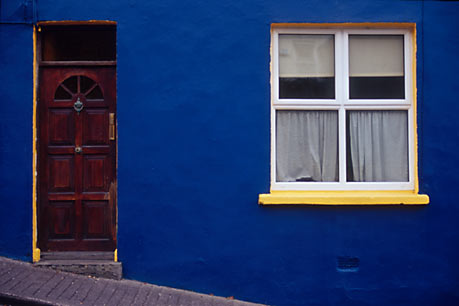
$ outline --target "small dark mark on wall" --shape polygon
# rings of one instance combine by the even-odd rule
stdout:
[[[344,256],[338,256],[337,259],[337,270],[340,272],[356,272],[360,269],[359,268],[360,261],[358,257]]]

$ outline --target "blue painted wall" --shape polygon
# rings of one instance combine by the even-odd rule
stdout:
[[[26,259],[30,258],[32,241],[31,229],[32,221],[32,127],[33,105],[33,76],[32,62],[33,58],[32,27],[24,24],[0,24],[0,173],[0,255]]]
[[[119,255],[126,277],[170,286],[276,305],[454,305],[459,304],[459,228],[456,220],[459,215],[459,205],[453,193],[457,185],[459,110],[457,95],[459,1],[333,1],[329,0],[185,1],[137,1],[133,0],[61,2],[40,0],[34,10],[26,9],[22,19],[11,4],[1,12],[1,21],[16,20],[32,22],[34,14],[40,20],[114,20],[118,22],[119,221]],[[269,191],[269,72],[270,24],[274,22],[416,22],[418,27],[418,109],[419,121],[420,189],[432,198],[428,207],[258,207],[257,195]],[[0,186],[0,255],[30,259],[31,240],[32,82],[32,26],[0,23]],[[335,265],[337,256],[360,257],[360,269],[356,272],[338,272]]]

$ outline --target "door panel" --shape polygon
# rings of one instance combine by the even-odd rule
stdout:
[[[109,113],[116,113],[116,76],[114,67],[42,67],[40,71],[39,112],[39,163],[38,167],[39,177],[39,197],[38,236],[39,247],[43,251],[113,251],[116,247],[116,141],[109,138]]]
[[[75,164],[73,155],[50,155],[48,160],[49,164],[49,192],[74,192],[74,177],[75,179],[74,166]]]
[[[83,201],[84,224],[83,231],[83,239],[110,239],[110,234],[109,223],[106,217],[109,211],[108,201]]]
[[[109,129],[109,113],[108,109],[89,109],[84,113],[83,134],[83,145],[105,145],[109,143],[108,131]]]
[[[89,155],[84,157],[83,166],[83,192],[108,192],[108,186],[109,184],[108,179],[110,175],[109,170],[109,164],[108,157],[104,155]],[[99,175],[102,173],[104,175]]]
[[[66,145],[64,144],[72,145],[74,144],[75,136],[73,112],[71,109],[50,109],[49,114],[49,119],[48,126],[52,126],[54,128],[49,130],[49,144],[52,145]]]
[[[67,239],[75,239],[75,216],[74,201],[49,201],[50,224],[49,222],[50,233],[49,240]]]

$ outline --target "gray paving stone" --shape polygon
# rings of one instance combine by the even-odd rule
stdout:
[[[12,269],[12,266],[10,265],[5,264],[7,263],[1,263],[0,266],[0,278],[5,274]]]
[[[120,306],[127,305],[133,305],[134,299],[139,291],[141,287],[142,286],[133,286],[129,284],[130,285],[126,285],[126,291],[122,299],[120,299],[118,303],[115,305],[122,305]]]
[[[94,285],[96,280],[89,278],[87,280],[83,281],[81,286],[80,287],[75,293],[73,297],[68,301],[71,303],[75,303],[77,302],[81,304],[88,294],[90,290]]]
[[[72,298],[83,284],[83,282],[79,279],[73,279],[70,285],[70,286],[67,287],[58,298],[58,301],[65,302],[71,300]]]
[[[124,296],[126,292],[126,290],[125,286],[117,286],[115,289],[115,291],[108,301],[107,304],[108,305],[117,305]]]
[[[130,305],[177,306],[239,306],[260,305],[245,302],[207,295],[128,280],[119,280],[101,279],[36,267],[29,264],[0,257],[0,295],[19,304],[52,305],[102,305],[119,306]]]
[[[159,288],[159,290],[151,290],[151,288],[146,300],[145,301],[142,305],[157,305],[157,301],[158,301],[162,294],[162,287]]]
[[[8,282],[9,283],[14,280],[14,279],[19,273],[23,272],[23,270],[14,266],[13,265],[4,276],[4,277],[0,282],[0,286],[6,286]]]
[[[96,280],[96,281],[92,287],[91,287],[86,296],[83,300],[83,304],[86,305],[94,305],[94,304],[108,285],[108,282],[105,282],[101,280]]]
[[[193,295],[185,293],[179,293],[178,306],[187,306],[192,304],[193,302]],[[195,299],[198,300],[202,300],[199,298]]]
[[[15,288],[15,294],[31,295],[41,286],[51,279],[52,275],[53,274],[45,273],[36,273],[38,274],[33,274],[25,281],[21,282],[21,284]]]
[[[116,286],[111,285],[107,285],[101,293],[99,297],[94,303],[94,305],[108,305],[108,302],[109,300],[115,292],[116,288],[117,290]]]
[[[57,285],[47,296],[48,299],[52,301],[53,301],[57,300],[60,295],[70,286],[72,282],[72,278],[67,276],[63,278]]]
[[[12,274],[12,270],[10,269],[3,271],[4,273],[0,275],[0,286],[7,282],[11,279],[12,275],[10,274]]]
[[[8,293],[14,292],[16,287],[23,283],[27,281],[29,276],[33,274],[33,271],[28,270],[24,269],[21,269],[20,273],[11,279],[8,283],[3,286],[4,290]]]
[[[131,305],[144,305],[148,297],[148,296],[151,292],[150,288],[147,286],[143,284],[139,287],[139,289],[135,297],[134,296],[134,300]]]
[[[52,278],[42,285],[41,289],[40,287],[37,292],[35,292],[34,296],[38,298],[43,298],[47,297],[54,288],[63,280],[64,276],[59,273],[55,273],[57,274],[53,274]]]
[[[159,293],[159,297],[157,301],[156,302],[155,306],[167,306],[178,305],[179,295],[174,292],[168,291],[163,289],[161,293]]]

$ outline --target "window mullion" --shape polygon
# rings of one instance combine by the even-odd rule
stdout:
[[[339,181],[341,185],[346,183],[346,127],[346,120],[344,104],[347,99],[347,83],[346,79],[347,75],[347,59],[346,38],[343,30],[336,33],[335,51],[336,77],[335,75],[337,85],[336,100],[340,103],[338,129],[339,127]]]

